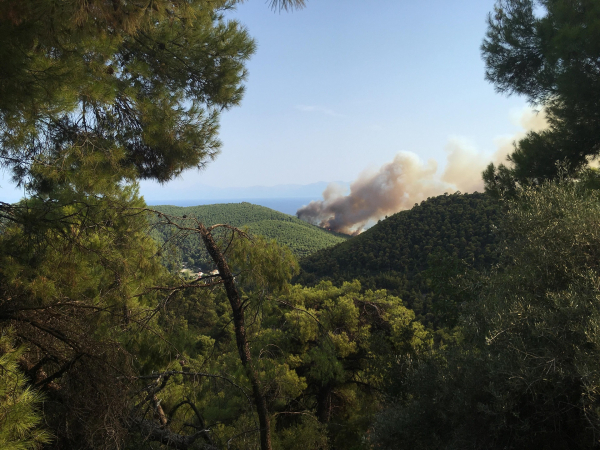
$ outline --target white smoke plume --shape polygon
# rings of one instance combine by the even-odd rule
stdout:
[[[509,138],[497,140],[497,151],[492,155],[481,152],[460,139],[454,138],[450,140],[446,148],[447,158],[445,170],[439,175],[437,162],[432,159],[424,162],[413,152],[399,152],[391,162],[385,164],[376,171],[366,170],[350,186],[350,191],[346,196],[342,187],[332,183],[323,191],[323,200],[313,201],[297,210],[297,216],[301,219],[328,229],[348,234],[358,234],[384,216],[408,209],[425,199],[445,193],[482,191],[483,185],[481,174],[490,162],[497,164],[506,162],[506,156],[513,151],[513,143],[524,137],[527,131],[538,131],[547,127],[545,115],[528,109],[522,113],[519,122],[525,131]]]

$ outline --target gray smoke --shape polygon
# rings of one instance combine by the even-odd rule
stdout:
[[[297,216],[301,219],[327,229],[348,234],[358,234],[385,216],[407,209],[429,197],[458,191],[465,192],[481,191],[483,187],[481,173],[490,162],[497,164],[504,161],[513,148],[513,142],[522,138],[526,134],[522,132],[509,138],[502,139],[497,142],[497,151],[492,155],[484,154],[460,139],[451,139],[446,149],[448,155],[445,169],[441,176],[437,174],[437,163],[434,159],[423,163],[416,154],[409,152],[399,152],[392,161],[384,165],[376,171],[364,171],[350,186],[350,192],[345,194],[343,188],[335,184],[330,184],[323,193],[323,200],[313,201],[297,210]],[[544,113],[537,114],[527,109],[521,115],[519,122],[525,130],[539,130],[547,126]]]
[[[351,184],[349,195],[343,195],[339,186],[331,183],[323,193],[323,200],[314,201],[298,210],[297,215],[301,219],[332,230],[348,234],[358,234],[372,221],[392,213],[412,207],[415,202],[452,187],[445,182],[433,179],[437,169],[437,164],[433,159],[423,164],[415,154],[402,152],[396,155],[393,161],[384,165],[377,172],[364,172]]]

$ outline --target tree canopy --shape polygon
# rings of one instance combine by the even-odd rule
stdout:
[[[0,160],[29,195],[15,204],[0,203],[0,444],[8,448],[153,449],[329,449],[598,448],[600,428],[600,314],[599,301],[600,215],[597,171],[579,171],[598,150],[600,6],[593,0],[499,0],[491,16],[483,50],[488,77],[501,92],[523,95],[547,110],[551,128],[520,140],[511,156],[512,166],[490,167],[484,176],[488,191],[510,191],[514,198],[498,202],[483,193],[438,196],[384,220],[365,233],[304,259],[298,280],[311,286],[290,284],[298,265],[290,249],[236,227],[249,223],[271,232],[280,216],[243,205],[234,212],[199,209],[179,219],[175,208],[148,209],[137,192],[137,179],[168,181],[189,167],[201,167],[218,153],[218,114],[241,101],[246,62],[256,46],[246,30],[226,14],[242,0],[4,0],[0,5]],[[151,236],[152,227],[163,227],[165,239],[184,231],[197,237],[185,243],[203,263],[210,258],[218,271],[189,279],[165,264],[165,251]],[[304,0],[269,0],[274,10],[304,6]],[[287,233],[309,228],[290,218]],[[579,177],[546,182],[560,173]]]
[[[121,448],[133,431],[147,430],[146,438],[164,443],[165,435],[142,419],[134,402],[160,410],[151,397],[134,400],[132,393],[146,367],[160,367],[177,353],[159,319],[159,304],[167,301],[158,287],[176,282],[160,263],[159,251],[149,235],[148,218],[135,184],[140,178],[166,182],[188,168],[203,166],[219,153],[218,122],[220,112],[240,103],[244,88],[245,64],[256,47],[245,28],[225,15],[240,2],[235,0],[161,0],[149,2],[117,0],[65,1],[9,0],[0,3],[0,166],[13,172],[13,180],[26,188],[27,197],[14,205],[0,203],[0,321],[3,330],[11,325],[19,342],[29,347],[21,354],[22,371],[32,387],[45,393],[44,422],[52,428],[54,448]],[[301,7],[302,0],[270,2],[272,7]],[[193,439],[166,433],[176,441],[190,446]]]
[[[295,281],[309,285],[323,279],[330,280],[337,284],[357,278],[367,289],[386,289],[391,293],[403,299],[406,305],[414,310],[419,318],[429,324],[439,324],[445,298],[434,284],[447,285],[452,277],[460,274],[470,267],[482,267],[492,265],[497,259],[497,235],[494,231],[501,212],[498,203],[489,196],[481,193],[467,194],[457,193],[430,198],[416,205],[410,210],[399,212],[382,221],[360,235],[332,247],[321,250],[301,260],[302,271]]]
[[[585,167],[589,159],[600,154],[600,143],[598,138],[600,127],[600,82],[597,75],[600,69],[600,6],[595,0],[499,0],[488,19],[488,31],[481,50],[486,64],[486,77],[500,93],[524,95],[533,104],[545,110],[550,128],[539,132],[531,132],[515,145],[515,150],[509,157],[510,166],[490,166],[483,176],[489,191],[512,191],[515,185],[558,177],[557,161],[572,174]]]
[[[408,371],[398,365],[391,376],[392,392],[397,401],[380,416],[374,435],[378,448],[443,449],[486,448],[490,449],[523,448],[563,449],[568,448],[598,448],[600,374],[597,363],[600,349],[600,313],[598,301],[598,254],[600,247],[599,193],[586,188],[583,183],[561,182],[526,188],[509,205],[508,212],[499,226],[502,231],[500,263],[462,286],[471,291],[472,301],[463,305],[460,343],[428,358]]]
[[[3,164],[11,168],[18,182],[30,181],[39,189],[48,190],[50,185],[71,178],[73,172],[92,171],[96,179],[101,172],[117,181],[150,178],[165,182],[190,167],[200,167],[216,155],[220,144],[217,139],[219,112],[239,103],[243,92],[244,64],[254,50],[254,43],[244,28],[234,21],[226,20],[223,13],[235,3],[230,1],[154,2],[153,3],[99,1],[73,2],[32,1],[3,3],[1,44],[4,64],[0,92],[1,155]]]
[[[246,228],[250,234],[263,236],[269,239],[274,239],[281,245],[289,247],[297,258],[309,255],[316,251],[344,241],[348,236],[326,230],[307,223],[292,216],[259,205],[244,202],[227,204],[204,205],[192,207],[180,207],[163,205],[153,207],[154,210],[177,217],[196,218],[208,226],[225,223],[240,228]],[[157,223],[153,231],[153,235],[159,244],[176,249],[176,256],[181,256],[181,261],[190,269],[194,269],[196,273],[200,270],[209,272],[214,266],[196,233],[186,233]]]

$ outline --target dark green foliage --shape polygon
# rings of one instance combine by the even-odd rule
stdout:
[[[54,445],[59,448],[117,448],[127,432],[128,398],[122,394],[130,388],[129,377],[135,370],[134,357],[131,352],[145,337],[145,330],[154,324],[146,318],[156,301],[153,292],[144,295],[147,286],[157,284],[165,272],[157,260],[155,242],[147,235],[148,225],[142,203],[134,189],[113,187],[105,190],[102,197],[79,195],[75,201],[67,201],[71,192],[55,192],[56,198],[46,201],[35,198],[13,205],[0,232],[0,327],[13,327],[16,337],[29,348],[21,357],[20,363],[31,385],[45,393],[44,420],[55,436]],[[135,353],[139,364],[144,358],[140,353]]]
[[[33,162],[54,168],[64,177],[90,163],[97,172],[116,174],[125,179],[147,178],[168,181],[189,167],[202,167],[218,154],[220,143],[217,138],[219,113],[240,103],[244,89],[245,63],[256,48],[246,29],[234,20],[226,20],[225,13],[239,4],[240,0],[161,0],[145,1],[109,0],[66,1],[40,0],[5,0],[0,5],[0,166],[10,167],[19,182],[29,182],[41,174],[31,173]],[[272,0],[272,7],[294,8],[303,6],[304,0]]]
[[[236,22],[225,20],[223,13],[236,3],[226,0],[156,1],[149,4],[121,1],[61,2],[24,0],[19,2],[4,2],[0,11],[0,40],[6,63],[0,84],[0,164],[11,168],[17,181],[31,184],[32,189],[48,192],[53,184],[63,182],[73,172],[92,169],[96,173],[128,180],[146,178],[167,181],[188,168],[202,166],[216,155],[220,146],[217,136],[219,111],[239,104],[243,93],[244,63],[254,51],[254,43],[245,29]]]
[[[481,273],[473,283],[464,287],[472,291],[474,301],[465,305],[461,322],[464,338],[461,345],[433,357],[409,371],[398,365],[391,378],[396,402],[380,418],[374,436],[381,449],[462,449],[466,448],[505,449],[599,449],[600,413],[600,310],[598,281],[600,274],[600,193],[587,189],[584,183],[563,182],[523,190],[517,199],[509,204],[510,208],[502,224],[501,263],[493,271]]]
[[[514,185],[558,177],[557,161],[573,174],[586,166],[588,158],[598,156],[600,149],[600,81],[597,74],[600,69],[600,4],[594,0],[499,0],[488,21],[488,31],[481,49],[486,63],[486,77],[501,93],[525,95],[532,104],[545,108],[550,126],[547,130],[530,133],[515,145],[515,151],[509,156],[510,168],[490,166],[485,175],[486,189],[497,194],[510,193]]]
[[[207,205],[191,207],[159,206],[152,207],[157,211],[176,217],[196,218],[208,226],[221,223],[225,223],[240,228],[247,227],[251,234],[264,236],[268,239],[274,239],[280,244],[289,247],[297,258],[302,257],[344,241],[349,236],[331,232],[307,223],[289,215],[261,206],[244,202],[240,203]],[[162,243],[170,240],[181,252],[182,261],[187,267],[205,270],[212,269],[212,265],[197,234],[185,234],[173,235],[173,229],[168,227],[155,227],[154,237]]]
[[[362,234],[334,247],[317,252],[301,261],[302,272],[296,280],[301,283],[310,285],[321,279],[329,279],[336,283],[357,279],[368,289],[386,289],[398,296],[426,322],[434,322],[433,305],[439,298],[432,291],[431,281],[438,275],[443,275],[446,282],[469,266],[475,267],[488,266],[496,261],[496,247],[497,237],[493,230],[500,213],[498,204],[485,194],[457,194],[431,198],[410,210],[398,213],[379,223]],[[455,261],[452,271],[447,264],[443,274],[436,268],[446,260]],[[423,273],[430,268],[434,273]],[[457,261],[465,261],[465,266]]]
[[[578,171],[599,151],[600,109],[600,4],[595,0],[500,0],[483,47],[489,78],[501,92],[524,94],[549,113],[550,130],[529,134],[511,154],[512,167],[489,168],[484,175],[487,190],[516,197],[502,219],[499,204],[484,194],[440,196],[397,214],[351,240],[268,209],[248,204],[180,208],[164,206],[153,231],[159,240],[179,246],[188,268],[212,269],[193,225],[225,223],[268,238],[251,238],[227,225],[215,230],[221,274],[200,279],[171,276],[160,263],[161,252],[150,237],[147,211],[134,186],[138,178],[167,181],[187,168],[203,165],[218,152],[218,113],[239,103],[243,91],[244,63],[255,47],[244,28],[223,17],[239,0],[68,1],[8,0],[0,3],[0,163],[28,188],[29,198],[15,205],[0,204],[0,443],[8,448],[32,447],[49,439],[38,427],[40,420],[53,431],[53,448],[210,448],[253,449],[260,445],[257,420],[272,425],[273,449],[579,449],[600,447],[600,265],[600,195],[588,189],[599,186],[598,173],[590,170],[577,183],[545,184],[540,180]],[[299,281],[315,286],[288,285],[297,265],[290,251],[268,240],[275,239],[305,259]],[[461,325],[452,332],[437,330],[443,348],[435,348],[433,336],[418,319],[431,326]],[[179,223],[191,229],[164,228],[165,216],[188,216]],[[304,0],[269,0],[274,9],[304,5]],[[44,408],[36,412],[34,390],[44,392]],[[374,426],[371,422],[382,406],[385,388],[390,400]]]
[[[586,98],[586,94],[597,92],[599,82],[593,73],[599,62],[594,58],[600,51],[598,21],[600,17],[600,6],[595,0],[498,0],[488,19],[488,30],[482,46],[482,51],[486,66],[486,78],[495,84],[498,92],[521,94],[536,102],[548,102],[558,95],[569,101],[586,100],[584,108],[588,108],[595,99]]]

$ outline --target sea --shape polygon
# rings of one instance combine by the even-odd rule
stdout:
[[[319,198],[309,197],[295,197],[291,198],[242,198],[220,199],[207,199],[185,200],[180,200],[158,201],[146,200],[147,204],[151,206],[163,205],[184,206],[192,206],[231,203],[239,203],[246,202],[262,206],[287,214],[295,216],[298,209],[314,200],[320,200]]]

